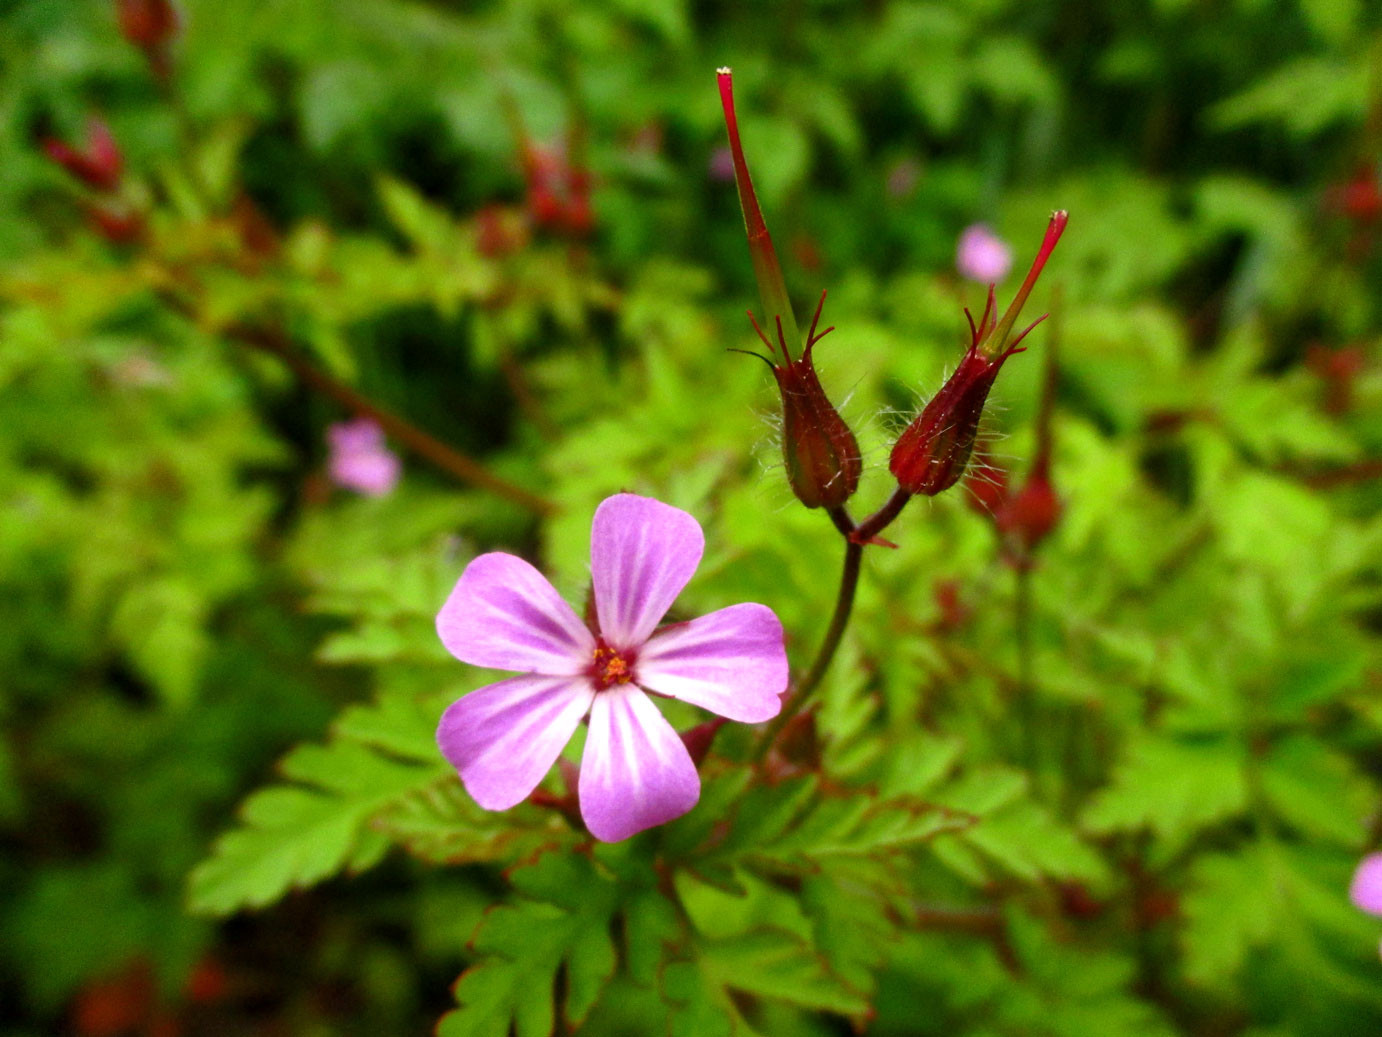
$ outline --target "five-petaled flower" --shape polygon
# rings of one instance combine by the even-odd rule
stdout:
[[[589,722],[578,785],[581,815],[591,834],[604,841],[617,841],[686,813],[698,801],[700,786],[695,764],[678,734],[653,703],[648,693],[680,699],[737,722],[758,723],[777,715],[789,676],[781,623],[767,606],[749,603],[731,606],[691,621],[657,626],[699,564],[705,543],[700,526],[690,514],[653,499],[623,493],[606,499],[595,512],[590,545],[595,620],[589,628],[531,564],[511,554],[490,552],[472,560],[437,616],[437,630],[445,647],[464,663],[522,674],[468,693],[444,711],[437,733],[438,745],[480,807],[499,811],[517,805],[534,791],[586,716]]]

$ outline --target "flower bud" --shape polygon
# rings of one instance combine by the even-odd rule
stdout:
[[[796,496],[808,508],[824,507],[830,509],[843,505],[856,491],[862,467],[861,455],[854,435],[825,394],[815,370],[812,355],[813,345],[834,328],[829,328],[817,335],[816,330],[825,296],[823,291],[802,355],[796,360],[790,359],[780,319],[777,323],[779,344],[776,350],[750,313],[750,318],[764,343],[780,362],[774,363],[765,357],[773,371],[782,397],[783,409],[782,435],[784,459],[789,482]]]
[[[978,456],[965,477],[965,487],[970,490],[972,507],[990,518],[999,537],[1005,561],[1016,567],[1027,567],[1033,564],[1035,550],[1054,530],[1061,517],[1062,503],[1055,491],[1050,476],[1052,449],[1052,424],[1058,374],[1054,334],[1047,355],[1047,368],[1037,420],[1037,448],[1030,472],[1020,488],[1013,488],[1007,473],[986,456]]]
[[[991,285],[984,313],[976,326],[970,314],[971,345],[954,373],[897,441],[890,457],[890,469],[903,490],[914,494],[935,495],[953,486],[962,476],[972,454],[985,403],[1004,361],[1021,350],[1020,342],[1042,318],[1013,336],[1015,320],[1069,219],[1064,210],[1053,213],[1043,244],[1019,292],[1000,320],[995,318],[994,290]]]
[[[1012,353],[1006,353],[994,360],[981,355],[975,347],[971,347],[952,376],[896,442],[890,458],[890,470],[902,488],[910,493],[933,496],[953,486],[963,474],[971,456],[985,403],[1003,362]]]
[[[1036,547],[1049,536],[1059,522],[1062,510],[1062,504],[1051,483],[1047,465],[1041,464],[1034,468],[1020,490],[1009,498],[995,514],[995,525],[1007,548],[1019,559],[1029,558]]]
[[[776,326],[776,347],[749,312],[750,319],[772,358],[757,353],[772,369],[783,400],[783,451],[788,480],[796,496],[806,507],[834,509],[843,505],[856,490],[863,465],[855,436],[826,395],[815,372],[812,352],[815,344],[834,328],[816,331],[825,297],[822,293],[800,356],[793,360],[789,339],[799,341],[796,323],[776,253],[753,188],[738,129],[730,69],[723,68],[716,72],[729,139],[730,157],[745,222],[750,254],[765,310]]]
[[[975,456],[965,475],[965,488],[969,493],[969,502],[972,510],[987,517],[995,516],[1007,501],[1010,491],[1008,472],[985,454],[980,453]]]
[[[110,192],[118,186],[123,167],[123,157],[107,124],[99,118],[91,117],[88,122],[85,145],[80,149],[56,138],[47,138],[42,143],[43,150],[52,161],[59,165],[71,175],[93,189],[102,192]]]
[[[177,31],[178,25],[177,14],[169,0],[116,0],[116,14],[121,34],[131,43],[147,51],[153,51],[165,45]]]

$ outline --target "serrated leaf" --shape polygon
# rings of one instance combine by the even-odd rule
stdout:
[[[552,812],[525,805],[506,812],[485,811],[476,805],[454,774],[446,773],[423,788],[411,790],[384,806],[372,818],[372,828],[428,863],[449,865],[518,859],[542,846],[571,840],[573,831]]]
[[[1206,826],[1242,811],[1246,804],[1246,788],[1240,747],[1224,739],[1183,742],[1146,734],[1131,742],[1109,785],[1099,792],[1083,815],[1084,823],[1097,831],[1129,830],[1145,826],[1175,845]]]
[[[1301,831],[1350,848],[1362,841],[1368,815],[1375,807],[1375,796],[1347,758],[1330,751],[1310,737],[1299,735],[1285,738],[1278,742],[1264,760],[1261,773],[1262,790],[1273,811]]]
[[[242,826],[222,836],[214,845],[211,856],[193,871],[189,880],[189,906],[193,912],[217,915],[266,905],[291,889],[309,886],[343,870],[361,870],[376,862],[387,848],[387,842],[368,826],[372,817],[389,803],[432,781],[442,768],[388,758],[352,741],[336,741],[326,746],[308,745],[295,750],[282,763],[283,774],[295,784],[276,785],[251,795],[242,808]]]
[[[1045,807],[1031,802],[1022,802],[1004,808],[980,819],[958,837],[970,846],[980,850],[1017,877],[1034,880],[1042,876],[1101,884],[1107,877],[1107,866],[1097,852],[1079,838],[1078,834],[1057,821]]]
[[[570,1026],[579,1026],[596,1001],[615,968],[616,956],[609,925],[618,903],[618,889],[587,857],[572,853],[548,853],[532,864],[515,870],[509,877],[523,899],[495,908],[485,918],[472,944],[480,960],[460,976],[454,991],[459,1007],[444,1016],[437,1029],[438,1037],[490,1037],[508,1032],[511,1025],[518,1037],[547,1037],[555,1028],[557,1007],[553,999],[558,970],[565,969],[566,987],[563,1017]]]
[[[827,1011],[847,1016],[861,1016],[869,1010],[868,1001],[829,973],[820,954],[796,936],[781,930],[765,929],[702,947],[700,960],[701,970],[706,979],[723,987],[762,997],[785,1001],[806,1008]]]
[[[710,860],[742,859],[798,867],[815,867],[833,857],[884,855],[924,843],[939,834],[968,826],[973,820],[968,814],[903,796],[881,799],[869,791],[857,790],[846,793],[824,793],[815,778],[809,776],[773,785],[753,787],[739,799],[729,835],[705,855]],[[704,866],[704,859],[696,861],[698,869]]]
[[[1181,903],[1186,922],[1182,930],[1186,976],[1194,983],[1219,985],[1241,966],[1250,948],[1276,938],[1286,905],[1284,888],[1273,879],[1275,865],[1259,843],[1234,854],[1218,854],[1201,858],[1192,869],[1190,890]]]

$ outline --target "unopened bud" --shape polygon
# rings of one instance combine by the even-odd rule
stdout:
[[[890,456],[890,469],[901,487],[910,493],[933,496],[953,486],[963,474],[972,454],[985,403],[1003,362],[1010,352],[992,360],[971,347],[955,372],[898,440]]]
[[[890,456],[890,469],[902,489],[912,494],[935,495],[953,486],[961,478],[971,457],[987,397],[1005,360],[1022,349],[1020,342],[1041,319],[1014,335],[1012,331],[1025,301],[1066,226],[1068,216],[1063,210],[1053,213],[1039,253],[1018,292],[1001,319],[995,317],[994,287],[990,287],[985,309],[977,325],[970,314],[971,345],[952,376],[900,437]]]
[[[130,42],[147,51],[158,49],[168,42],[178,29],[178,16],[169,0],[116,0],[117,19],[121,34]]]
[[[861,455],[854,435],[826,395],[814,368],[813,347],[832,327],[817,335],[816,330],[825,296],[823,291],[802,355],[795,360],[790,358],[780,319],[776,323],[779,345],[774,346],[754,320],[754,327],[777,362],[762,356],[772,369],[782,397],[783,411],[782,435],[784,459],[789,482],[796,496],[808,508],[836,508],[844,504],[856,491],[862,468]]]
[[[107,124],[99,118],[93,117],[88,121],[85,145],[79,149],[59,139],[47,138],[41,144],[47,156],[74,177],[93,189],[102,192],[112,191],[118,186],[123,167],[123,157]]]
[[[1062,510],[1062,504],[1053,487],[1044,465],[1030,474],[1020,491],[1010,497],[995,515],[996,528],[1011,552],[1019,559],[1029,558],[1036,547],[1049,536],[1059,522]]]
[[[771,366],[783,400],[783,452],[789,482],[798,499],[809,508],[835,509],[843,505],[856,490],[863,465],[856,439],[823,390],[814,367],[812,352],[815,344],[834,328],[816,331],[825,297],[823,291],[799,357],[794,359],[788,342],[801,342],[774,246],[756,197],[740,137],[733,97],[732,72],[724,67],[716,73],[726,124],[731,160],[745,224],[749,250],[765,311],[776,327],[776,346],[749,313],[750,319],[770,356],[759,356]]]

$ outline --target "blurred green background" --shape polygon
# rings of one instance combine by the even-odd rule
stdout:
[[[954,268],[959,233],[983,221],[1015,249],[1009,298],[1054,207],[1072,221],[1029,311],[1060,307],[1004,372],[990,408],[991,452],[1020,475],[1030,459],[1045,353],[1060,340],[1053,480],[1066,511],[1032,578],[1040,753],[1020,761],[1005,686],[1014,669],[1013,576],[963,490],[911,508],[869,560],[857,615],[820,718],[838,774],[879,785],[934,760],[991,792],[989,764],[1024,776],[991,797],[1004,818],[985,843],[943,842],[916,867],[919,885],[1010,926],[1002,947],[979,933],[880,921],[888,936],[849,947],[875,1034],[1364,1034],[1382,1032],[1381,926],[1347,905],[1351,866],[1381,836],[1382,727],[1378,674],[1382,336],[1382,10],[1360,0],[1140,0],[1131,3],[905,2],[178,0],[176,28],[151,44],[113,0],[0,0],[0,1020],[9,1034],[400,1034],[424,1031],[445,1009],[485,907],[508,896],[497,868],[429,842],[401,808],[419,781],[440,788],[429,730],[446,702],[480,682],[436,645],[431,617],[473,552],[522,550],[579,601],[592,508],[620,488],[657,496],[697,513],[710,545],[687,605],[759,599],[783,616],[794,662],[808,661],[832,596],[838,544],[824,516],[797,508],[782,476],[766,372],[726,349],[753,345],[742,310],[757,303],[713,76],[732,65],[748,159],[799,306],[829,288],[821,376],[865,448],[864,508],[886,498],[888,444],[960,357],[966,307],[984,296]],[[354,415],[345,386],[462,453],[503,483],[498,493],[391,433],[404,476],[392,493],[367,498],[330,482],[325,428]],[[112,186],[72,176],[44,148],[84,142],[92,115],[107,123],[124,163]],[[766,1035],[850,1033],[843,1017],[787,995],[743,1010]],[[582,1032],[662,1033],[653,994],[623,979]],[[248,792],[277,779],[291,811],[250,813],[240,843],[213,845]],[[330,780],[287,749],[333,730],[322,752],[361,757]]]

